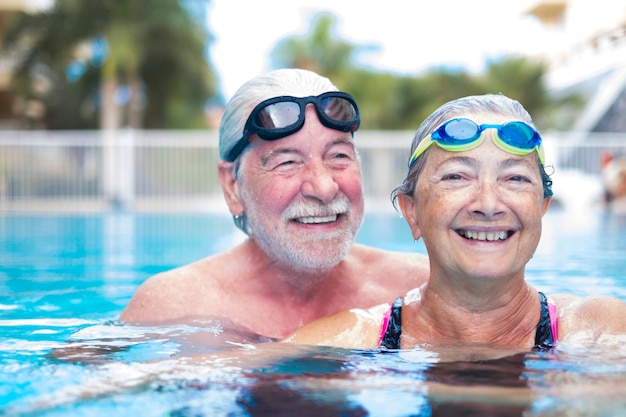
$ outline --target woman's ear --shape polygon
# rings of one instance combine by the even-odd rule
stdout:
[[[412,197],[406,194],[401,194],[397,197],[398,199],[398,204],[402,213],[410,228],[414,239],[416,242],[421,236],[419,225],[415,213],[415,202]]]
[[[245,206],[241,200],[237,181],[235,164],[230,162],[220,161],[218,164],[218,176],[222,187],[225,200],[232,215],[241,215],[245,210]]]
[[[552,197],[545,197],[542,204],[542,217],[547,212],[549,207],[551,203]]]

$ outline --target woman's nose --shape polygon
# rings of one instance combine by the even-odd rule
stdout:
[[[469,208],[472,213],[486,217],[494,217],[504,212],[504,205],[501,198],[497,183],[488,181],[483,181],[474,191],[474,195]]]

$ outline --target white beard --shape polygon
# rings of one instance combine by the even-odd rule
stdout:
[[[281,224],[270,229],[258,216],[259,211],[252,200],[247,198],[247,208],[246,212],[248,231],[250,236],[272,260],[279,264],[284,265],[292,269],[308,273],[323,272],[332,269],[347,255],[351,248],[363,218],[354,220],[350,227],[330,232],[324,232],[316,233],[308,231],[295,231],[287,225],[296,217],[323,216],[340,213],[345,216],[354,216],[350,203],[343,193],[330,203],[324,205],[311,202],[291,204],[284,212],[281,217]],[[248,197],[246,193],[242,190],[243,197]]]

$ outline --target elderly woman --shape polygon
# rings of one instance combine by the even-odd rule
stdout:
[[[422,237],[430,258],[430,278],[426,283],[390,304],[380,305],[367,310],[355,309],[313,322],[291,335],[286,342],[357,348],[411,348],[424,345],[445,347],[480,346],[494,349],[513,350],[552,347],[556,341],[573,340],[598,341],[605,335],[626,333],[626,303],[611,297],[582,298],[564,295],[547,297],[525,282],[525,267],[535,251],[541,235],[542,219],[551,202],[551,181],[544,169],[544,152],[541,137],[534,127],[530,115],[518,102],[501,95],[468,96],[449,102],[440,107],[421,124],[413,140],[407,178],[392,194],[394,205],[400,208],[416,240]]]

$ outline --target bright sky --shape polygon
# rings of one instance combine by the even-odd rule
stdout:
[[[269,69],[269,53],[282,37],[306,34],[310,27],[310,17],[321,11],[332,12],[336,17],[336,29],[338,37],[359,45],[377,46],[361,58],[364,64],[381,69],[409,73],[415,73],[433,65],[462,65],[473,71],[480,71],[486,59],[512,52],[530,54],[540,52],[543,30],[535,19],[524,14],[533,0],[436,0],[427,2],[415,0],[386,0],[382,2],[343,0],[212,0],[209,7],[209,27],[216,39],[212,47],[212,58],[219,75],[225,99],[229,99],[239,86],[249,79]]]

